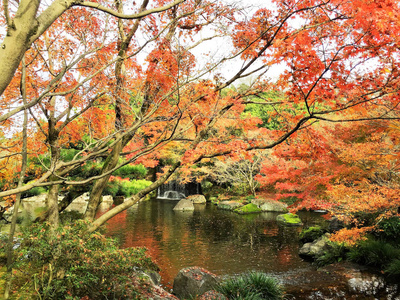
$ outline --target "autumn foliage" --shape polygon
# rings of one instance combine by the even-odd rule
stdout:
[[[186,180],[200,180],[208,175],[204,166],[216,159],[220,161],[251,161],[254,151],[265,151],[256,178],[262,189],[272,191],[277,198],[297,197],[292,209],[327,209],[359,230],[364,226],[374,226],[380,219],[396,214],[400,203],[398,195],[398,160],[399,52],[399,0],[369,1],[274,0],[268,8],[244,9],[224,2],[192,1],[145,1],[141,3],[122,1],[65,1],[50,1],[60,12],[45,32],[41,23],[34,39],[26,39],[25,49],[20,49],[19,66],[0,77],[6,88],[0,97],[1,116],[1,155],[2,197],[9,197],[37,186],[49,186],[54,195],[59,190],[79,186],[88,186],[94,196],[90,201],[92,212],[88,218],[92,220],[104,186],[115,171],[126,164],[142,164],[149,168],[164,167],[153,184],[139,191],[132,199],[94,221],[92,230],[142,198],[177,173]],[[20,114],[24,109],[29,111],[28,157],[37,161],[48,159],[34,179],[20,187],[16,185],[20,168],[19,159],[22,149]],[[73,178],[72,173],[88,162],[105,164],[101,171],[88,178]],[[5,7],[1,25],[10,30],[5,42],[15,36],[10,21],[21,6]],[[376,215],[373,224],[362,224],[358,216],[360,212]],[[264,107],[260,116],[248,111],[250,105]],[[47,6],[41,2],[36,13],[39,21]],[[79,151],[73,158],[62,156],[68,148]],[[278,98],[270,96],[271,90],[278,94]]]

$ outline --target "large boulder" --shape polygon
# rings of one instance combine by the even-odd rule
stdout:
[[[299,253],[300,256],[312,258],[321,256],[326,251],[330,248],[329,243],[329,239],[330,235],[331,234],[327,233],[322,236],[313,242],[307,243],[306,243],[300,248]]]
[[[109,195],[106,195],[102,197],[102,203],[106,203],[105,202],[109,203],[113,203],[113,196]]]
[[[264,199],[262,198],[252,199],[251,203],[256,205],[264,212],[288,212],[287,205],[287,204],[274,200]]]
[[[220,209],[226,210],[230,210],[233,211],[233,210],[242,206],[243,206],[243,204],[239,202],[235,201],[222,201],[220,202],[219,202],[217,207]]]
[[[24,198],[22,200],[23,204],[25,202],[45,202],[47,197],[47,194],[40,194],[40,195]]]
[[[194,206],[192,201],[187,199],[181,199],[177,204],[173,209],[173,210],[180,211],[192,211],[194,210]]]
[[[90,196],[88,192],[84,193],[78,197],[73,200],[72,203],[75,204],[87,204],[88,201]]]
[[[282,214],[277,216],[276,220],[281,224],[289,226],[302,226],[303,224],[301,220],[298,215],[290,213],[286,213],[288,214]]]
[[[219,281],[218,277],[214,274],[201,267],[188,267],[190,268],[185,268],[179,271],[178,275],[175,278],[173,284],[173,292],[178,298],[183,299],[194,299],[198,295],[202,295],[208,291],[213,290]]]
[[[204,195],[197,194],[195,195],[191,195],[186,198],[186,199],[191,201],[195,204],[201,204],[206,203],[206,199]]]

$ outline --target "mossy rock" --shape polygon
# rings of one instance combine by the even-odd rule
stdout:
[[[299,236],[301,242],[305,243],[312,242],[316,240],[323,235],[323,234],[327,232],[320,226],[313,226],[315,227],[310,227],[302,230]]]
[[[299,216],[295,214],[289,213],[285,214],[282,214],[277,216],[276,220],[280,223],[284,225],[291,226],[302,226],[303,224]]]
[[[235,212],[239,214],[244,214],[259,213],[263,211],[256,205],[251,203],[250,203],[234,210],[234,212]]]

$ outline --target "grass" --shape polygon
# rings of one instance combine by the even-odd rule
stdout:
[[[271,277],[264,273],[260,272],[256,272],[252,271],[252,272],[245,273],[238,276],[228,278],[221,283],[216,289],[219,292],[223,294],[230,300],[257,300],[266,299],[270,300],[283,299],[283,291],[277,280]]]

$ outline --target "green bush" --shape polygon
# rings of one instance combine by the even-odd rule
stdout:
[[[337,243],[330,242],[329,245],[329,250],[325,251],[324,252],[321,256],[317,257],[315,262],[319,267],[335,263],[340,262],[345,259],[347,254],[349,250],[342,242],[341,244]]]
[[[122,193],[125,197],[129,197],[138,193],[138,192],[152,184],[152,182],[151,181],[143,180],[135,180],[133,181],[122,181],[121,189],[120,189]]]
[[[145,248],[135,248],[119,249],[115,241],[105,237],[99,233],[89,233],[85,231],[87,224],[82,220],[77,222],[52,230],[48,224],[35,224],[23,233],[21,246],[15,250],[17,259],[14,268],[19,271],[15,274],[13,290],[17,290],[21,293],[27,290],[33,291],[38,299],[80,299],[84,298],[91,299],[140,299],[140,292],[148,288],[144,280],[138,275],[139,270],[158,270],[157,266],[145,254]]]
[[[223,294],[230,300],[253,300],[270,299],[268,300],[283,299],[283,291],[281,287],[278,283],[276,279],[270,277],[266,274],[261,272],[250,272],[238,276],[229,278],[225,280],[219,285],[216,288],[216,290]]]
[[[390,217],[392,218],[382,220],[382,221],[378,223],[375,233],[375,236],[379,239],[383,240],[387,242],[392,242],[396,243],[400,242],[400,218],[396,217]]]
[[[136,194],[143,189],[147,187],[152,183],[151,181],[143,180],[131,180],[133,181],[125,180],[120,180],[115,178],[112,180],[110,180],[105,189],[104,192],[105,195],[120,196],[130,197],[131,196]]]
[[[394,276],[400,276],[400,259],[394,259],[389,263],[387,268],[383,271],[389,275]]]
[[[387,266],[393,261],[400,258],[400,250],[389,244],[385,242],[371,239],[360,242],[359,244],[351,248],[348,254],[348,259],[354,262],[379,267],[384,269]]]
[[[290,197],[285,197],[278,200],[280,201],[288,205],[288,206],[292,205],[298,201],[301,200],[295,196],[288,196]]]
[[[147,169],[142,165],[132,165],[128,164],[120,168],[114,172],[113,173],[114,176],[117,176],[125,178],[139,178],[143,179],[147,174]]]
[[[47,193],[48,192],[47,188],[43,187],[35,187],[23,193],[22,197],[24,198],[36,196]]]

